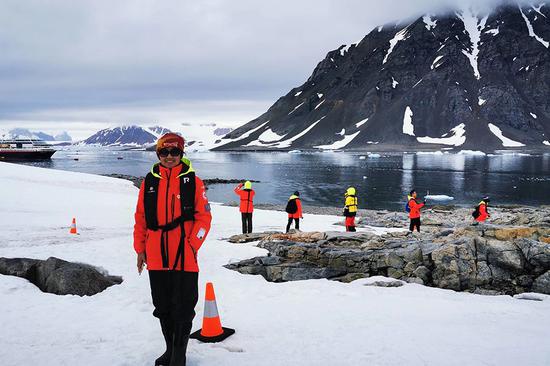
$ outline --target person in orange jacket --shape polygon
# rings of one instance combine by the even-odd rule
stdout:
[[[184,139],[177,134],[167,133],[159,139],[156,146],[156,151],[159,162],[154,165],[141,184],[135,216],[134,235],[134,248],[137,254],[137,268],[140,275],[146,263],[148,270],[154,309],[153,315],[159,319],[166,344],[166,352],[155,361],[155,365],[184,365],[187,345],[195,313],[194,309],[198,300],[198,269],[197,257],[199,249],[207,237],[211,224],[211,213],[203,181],[196,176],[189,159],[183,157]]]
[[[475,221],[474,224],[477,225],[478,223],[482,223],[486,221],[486,219],[491,216],[490,215],[487,210],[488,204],[490,202],[490,198],[486,196],[481,201],[476,207],[475,211],[471,214],[473,215]]]
[[[245,184],[241,183],[234,188],[234,192],[240,197],[240,208],[242,224],[242,230],[243,234],[252,233],[252,215],[254,207],[253,201],[255,192],[252,188],[252,184],[249,180],[244,183]]]
[[[410,222],[409,231],[406,235],[409,235],[413,233],[415,226],[418,232],[420,232],[420,228],[421,224],[420,217],[421,216],[420,211],[421,208],[424,207],[426,202],[418,203],[416,200],[417,196],[417,192],[413,189],[408,196],[408,202],[407,206],[408,206]]]
[[[293,220],[294,220],[296,230],[299,230],[299,220],[303,218],[301,201],[299,197],[299,192],[295,191],[290,197],[287,203],[286,209],[285,210],[288,214],[288,222],[286,228],[286,233],[288,233]]]

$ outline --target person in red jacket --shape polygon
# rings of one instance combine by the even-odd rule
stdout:
[[[253,202],[255,192],[252,188],[252,184],[249,180],[244,183],[245,184],[241,183],[234,188],[234,192],[240,197],[240,208],[242,223],[242,230],[243,234],[252,233],[252,215],[254,207]]]
[[[286,228],[286,233],[288,233],[290,229],[293,219],[294,221],[296,230],[299,230],[299,220],[303,218],[301,201],[299,197],[299,192],[295,191],[290,197],[287,204],[286,209],[287,214],[288,212],[288,222]]]
[[[408,235],[413,233],[415,226],[418,232],[420,232],[421,221],[420,218],[420,209],[425,206],[425,201],[422,203],[418,203],[416,200],[417,196],[417,192],[413,189],[408,196],[408,203],[410,223]]]
[[[193,319],[195,315],[194,309],[198,300],[198,269],[197,257],[199,249],[207,237],[211,224],[211,213],[203,182],[195,174],[190,161],[183,157],[184,139],[178,135],[169,132],[159,139],[156,146],[156,153],[160,162],[154,165],[141,184],[135,216],[134,235],[134,248],[137,254],[137,268],[140,275],[146,263],[148,271],[154,308],[153,315],[159,319],[166,344],[166,352],[155,361],[155,365],[185,365],[185,356]]]
[[[484,197],[481,201],[476,208],[476,209],[472,214],[475,220],[475,224],[481,223],[485,222],[488,217],[490,217],[490,215],[487,210],[488,204],[490,201],[489,197]]]

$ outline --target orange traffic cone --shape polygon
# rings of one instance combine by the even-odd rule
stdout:
[[[72,223],[70,229],[70,234],[78,234],[77,231],[76,225],[76,221],[74,217],[72,220]]]
[[[206,290],[203,321],[202,329],[195,332],[190,335],[190,338],[199,340],[203,342],[212,343],[220,342],[235,333],[235,329],[226,328],[221,326],[221,321],[218,313],[213,284],[210,282],[206,284]]]

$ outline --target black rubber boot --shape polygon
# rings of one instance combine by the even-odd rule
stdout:
[[[172,343],[173,333],[171,327],[172,326],[171,322],[165,319],[160,319],[161,328],[166,344],[166,351],[160,357],[155,360],[155,366],[169,366],[172,353]]]
[[[188,325],[184,323],[176,323],[174,331],[172,351],[172,355],[170,361],[169,366],[186,366],[186,353],[189,337],[190,330]]]

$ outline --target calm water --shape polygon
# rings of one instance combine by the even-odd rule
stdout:
[[[357,187],[361,208],[402,210],[407,192],[414,187],[423,197],[428,190],[431,195],[440,194],[454,197],[453,205],[475,205],[483,195],[491,195],[493,203],[511,203],[535,205],[550,204],[550,154],[531,156],[514,155],[478,156],[454,154],[435,155],[431,154],[403,154],[393,155],[383,154],[378,158],[361,158],[358,154],[336,153],[291,154],[287,153],[236,153],[206,152],[189,155],[200,178],[245,178],[262,181],[254,186],[257,193],[257,202],[268,203],[283,203],[294,190],[299,190],[304,203],[320,206],[343,206],[343,193],[348,186]],[[100,174],[115,173],[144,176],[156,159],[154,152],[129,151],[66,150],[57,152],[49,162],[32,163],[32,165],[57,169]],[[209,188],[210,201],[221,202],[235,201],[236,197],[232,191],[233,185],[216,185]]]

